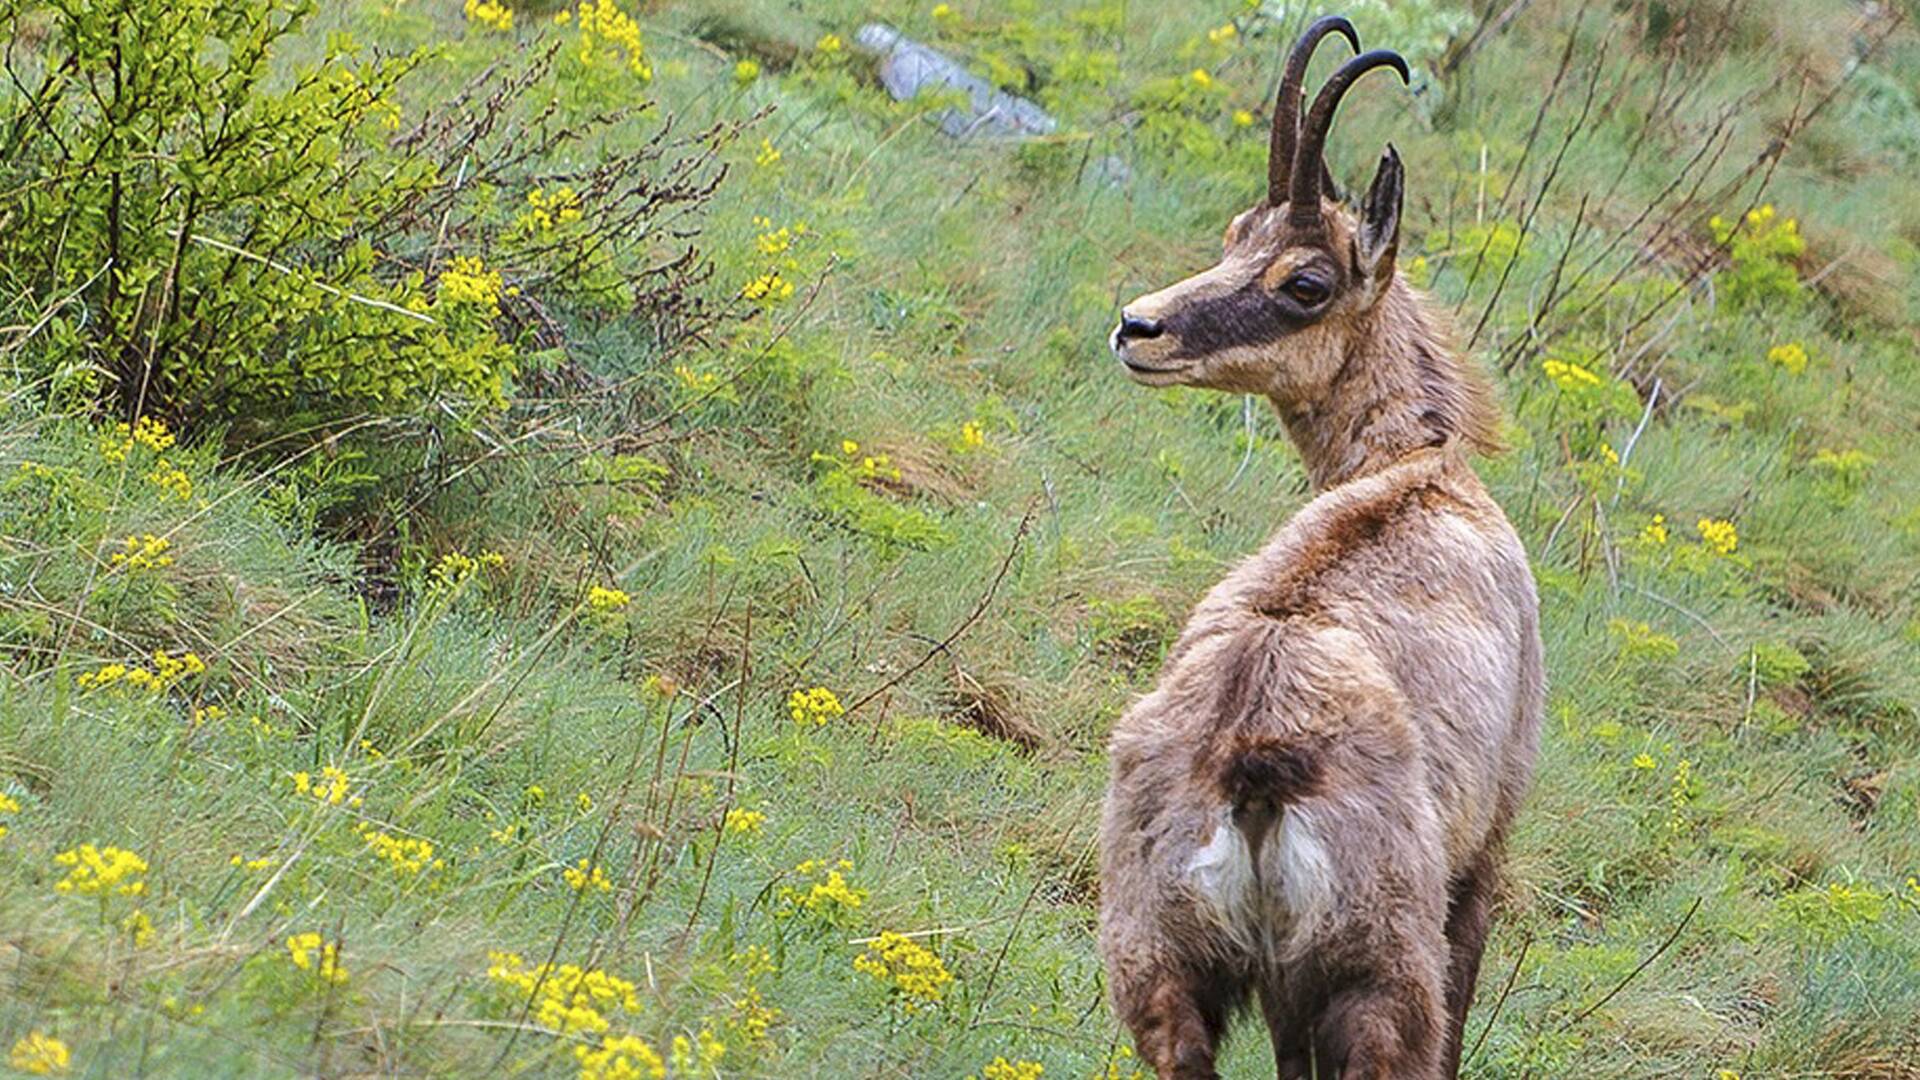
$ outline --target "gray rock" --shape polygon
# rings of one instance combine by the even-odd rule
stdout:
[[[856,35],[856,45],[878,57],[878,71],[882,83],[895,100],[910,100],[924,91],[959,90],[967,96],[966,107],[945,109],[938,120],[942,131],[957,140],[976,136],[1022,138],[1053,133],[1057,126],[1056,120],[1032,101],[1000,91],[941,52],[907,37],[886,24],[873,23],[863,26]]]

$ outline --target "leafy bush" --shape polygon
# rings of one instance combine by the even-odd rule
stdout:
[[[623,131],[636,109],[569,121],[551,84],[557,42],[502,73],[496,68],[414,116],[402,105],[401,87],[423,82],[437,55],[424,48],[393,55],[366,51],[344,33],[330,34],[317,61],[290,71],[275,55],[317,8],[307,0],[56,0],[0,13],[0,31],[39,47],[9,51],[7,71],[18,90],[0,110],[0,291],[20,307],[11,320],[45,327],[32,341],[27,370],[54,399],[114,400],[127,418],[153,406],[181,415],[273,416],[292,404],[316,413],[415,412],[443,403],[464,414],[502,407],[528,347],[565,344],[549,306],[627,308],[660,323],[701,316],[688,294],[705,265],[684,240],[689,231],[654,227],[700,208],[721,178],[713,157],[730,128],[684,143],[659,134],[601,164],[563,170],[557,163]]]

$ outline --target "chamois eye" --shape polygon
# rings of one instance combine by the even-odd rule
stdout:
[[[1295,301],[1304,307],[1314,307],[1325,301],[1331,292],[1325,281],[1315,275],[1304,273],[1296,273],[1288,278],[1282,285],[1282,290]]]

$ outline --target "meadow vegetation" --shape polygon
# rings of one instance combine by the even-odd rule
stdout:
[[[1324,5],[1289,2],[622,0],[0,0],[7,78],[0,81],[0,1050],[12,1071],[45,1075],[335,1075],[1139,1077],[1105,1002],[1092,934],[1094,828],[1110,722],[1147,684],[1192,601],[1308,498],[1303,471],[1263,403],[1127,384],[1103,345],[1118,302],[1208,263],[1220,228],[1264,190],[1267,105],[1284,42]],[[1408,163],[1407,274],[1455,316],[1461,342],[1501,385],[1508,450],[1480,465],[1535,561],[1552,686],[1538,786],[1518,825],[1469,1037],[1471,1077],[1920,1078],[1920,241],[1920,44],[1906,4],[1351,0],[1362,36],[1414,61],[1415,93],[1375,84],[1348,101],[1329,159],[1350,184],[1390,138]],[[934,123],[951,98],[891,102],[853,38],[879,16],[1055,113],[1057,133],[1022,143],[953,142]],[[1228,1048],[1227,1075],[1266,1074],[1265,1039],[1248,1030]]]

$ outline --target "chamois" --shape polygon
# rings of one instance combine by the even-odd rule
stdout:
[[[1464,1022],[1483,951],[1502,840],[1531,781],[1545,690],[1536,592],[1521,541],[1468,464],[1471,453],[1496,450],[1497,411],[1484,380],[1450,348],[1440,318],[1395,269],[1403,195],[1403,163],[1389,144],[1358,208],[1338,204],[1322,150],[1337,104],[1360,75],[1384,66],[1409,79],[1406,61],[1391,51],[1364,52],[1349,21],[1327,16],[1310,25],[1290,52],[1274,111],[1266,198],[1228,225],[1218,265],[1126,305],[1110,344],[1132,380],[1150,386],[1192,385],[1268,397],[1301,456],[1316,494],[1272,539],[1203,597],[1168,657],[1155,688],[1126,711],[1111,735],[1111,775],[1101,828],[1100,942],[1114,1004],[1143,1058],[1163,1077],[1215,1077],[1216,1050],[1232,1012],[1256,997],[1270,1034],[1280,1077],[1417,1080],[1457,1075]],[[1357,53],[1329,78],[1301,122],[1302,84],[1315,45],[1337,31]]]

